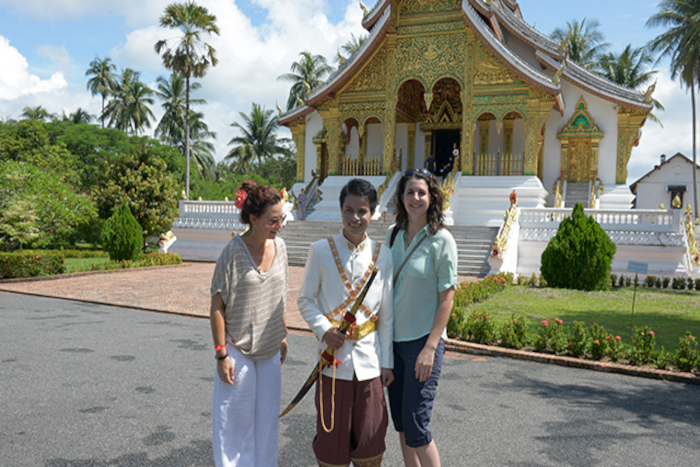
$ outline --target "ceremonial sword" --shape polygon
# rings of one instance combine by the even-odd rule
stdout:
[[[329,346],[321,355],[319,363],[314,368],[312,372],[302,387],[289,405],[279,416],[280,419],[289,412],[302,400],[316,380],[318,379],[325,364],[334,364],[335,360],[335,350]],[[368,280],[364,288],[349,311],[346,312],[339,327],[339,331],[344,335],[356,321],[355,316],[361,305],[378,271],[378,267],[375,267]]]

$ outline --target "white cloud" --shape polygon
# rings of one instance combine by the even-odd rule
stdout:
[[[39,94],[46,94],[58,91],[66,87],[67,83],[62,72],[58,71],[52,74],[49,79],[42,79],[38,76],[29,73],[27,60],[17,49],[11,46],[9,40],[0,35],[0,61],[3,65],[0,68],[0,101],[4,101],[13,100],[23,96]]]
[[[124,17],[128,24],[134,27],[152,23],[168,4],[173,2],[169,0],[57,0],[0,0],[0,5],[11,5],[18,11],[30,16],[55,21],[83,18],[88,15],[116,15]]]

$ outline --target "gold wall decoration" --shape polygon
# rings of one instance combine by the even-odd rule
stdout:
[[[387,36],[385,44],[387,56],[386,60],[387,66],[385,77],[386,77],[385,89],[386,91],[384,116],[382,128],[383,132],[382,169],[384,174],[389,174],[392,170],[392,162],[395,156],[396,112],[396,106],[398,98],[397,88],[398,82],[396,70],[397,70],[397,41],[395,33]]]
[[[396,84],[401,83],[409,79],[418,79],[423,82],[427,90],[432,90],[433,85],[440,79],[446,77],[454,78],[463,86],[462,77],[460,72],[466,57],[464,42],[464,34],[454,34],[430,35],[420,36],[400,37],[396,50]]]
[[[344,91],[348,93],[366,91],[378,91],[384,89],[386,79],[385,75],[386,71],[386,48],[380,47],[379,49],[364,68],[359,73],[358,72]]]
[[[474,77],[475,45],[476,39],[469,29],[464,36],[467,53],[463,66],[464,84],[461,95],[462,109],[462,124],[460,150],[460,169],[464,175],[472,175],[474,172],[474,152],[475,150],[474,137],[476,130],[476,118],[473,100],[474,100]]]
[[[399,11],[401,15],[405,15],[425,13],[431,13],[453,11],[461,9],[462,0],[403,0],[400,4]]]
[[[620,107],[618,111],[618,134],[616,174],[616,184],[625,184],[628,174],[627,167],[633,147],[637,144],[641,128],[646,120],[647,114],[643,112]]]
[[[296,120],[287,125],[292,133],[292,137],[295,147],[296,173],[296,181],[301,183],[304,179],[305,157],[305,142],[306,126],[304,121]]]
[[[491,86],[495,84],[512,84],[517,81],[517,77],[499,62],[489,53],[485,53],[483,59],[478,62],[476,66],[474,81],[475,85],[480,86]]]
[[[397,30],[397,34],[402,35],[414,35],[431,33],[435,33],[455,31],[463,31],[465,28],[465,23],[461,19],[456,21],[437,22],[412,25],[400,25]]]
[[[564,174],[566,180],[576,183],[581,183],[594,180],[597,175],[599,146],[600,140],[604,137],[604,133],[597,126],[593,117],[588,111],[585,99],[582,95],[575,107],[575,111],[565,127],[557,133],[557,137],[561,143],[561,170]]]

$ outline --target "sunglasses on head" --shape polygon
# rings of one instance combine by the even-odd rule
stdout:
[[[427,178],[431,178],[433,176],[432,175],[427,169],[423,168],[414,168],[408,170],[404,173],[404,177],[408,178],[416,174],[422,175],[423,176]]]

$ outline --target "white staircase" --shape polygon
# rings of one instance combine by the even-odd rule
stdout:
[[[589,183],[572,183],[567,183],[565,207],[568,208],[573,208],[576,203],[581,203],[584,208],[589,208],[590,200]]]
[[[450,226],[450,230],[454,235],[458,250],[458,274],[482,277],[486,276],[490,269],[488,260],[493,242],[498,231],[498,227],[460,227]],[[336,235],[342,228],[342,224],[338,222],[321,222],[306,221],[288,223],[282,230],[280,234],[285,241],[287,248],[289,265],[303,266],[306,261],[309,246],[314,241]],[[392,222],[371,222],[367,232],[370,237],[384,243],[387,230]],[[387,216],[393,219],[393,215]]]

